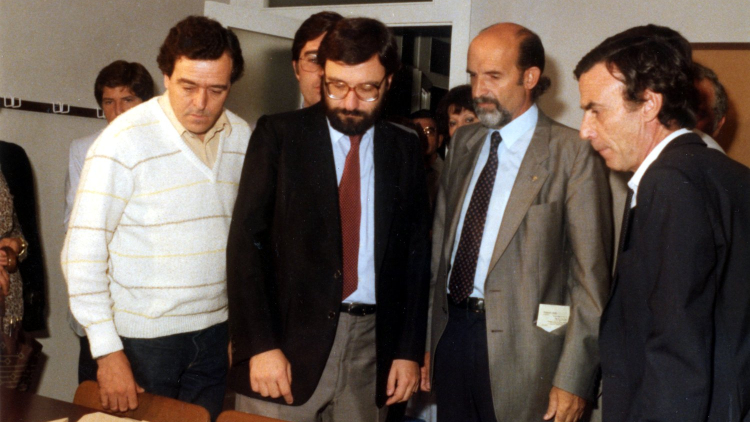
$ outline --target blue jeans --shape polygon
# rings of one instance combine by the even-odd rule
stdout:
[[[130,362],[136,382],[148,392],[177,399],[202,406],[208,410],[214,421],[222,410],[228,365],[228,330],[227,323],[221,323],[203,330],[150,339],[130,338],[122,338],[125,353]]]

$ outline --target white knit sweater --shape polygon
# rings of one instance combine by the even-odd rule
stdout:
[[[226,111],[231,127],[231,134],[222,131],[218,154],[213,170],[204,165],[183,141],[154,98],[120,116],[107,127],[88,152],[61,256],[62,268],[68,284],[71,312],[87,331],[93,356],[97,357],[123,349],[119,336],[135,338],[153,338],[203,329],[227,320],[225,251],[231,217],[250,133],[249,125],[233,113]]]

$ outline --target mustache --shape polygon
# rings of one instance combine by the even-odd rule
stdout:
[[[498,108],[500,106],[499,102],[496,98],[488,96],[484,95],[486,96],[480,96],[473,99],[474,106],[476,107],[480,104],[485,103],[489,103],[494,105]]]
[[[333,111],[343,116],[360,117],[364,117],[368,114],[360,110],[348,110],[341,108],[334,108]]]

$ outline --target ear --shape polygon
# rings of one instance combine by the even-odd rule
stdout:
[[[541,76],[541,70],[537,67],[530,67],[524,71],[523,78],[523,85],[525,89],[530,90],[534,88],[537,84]]]
[[[715,129],[712,135],[712,137],[716,138],[719,134],[722,128],[726,121],[726,116],[724,116],[717,124]]]
[[[388,91],[390,89],[392,81],[393,75],[393,73],[386,78],[387,82],[386,91]]]
[[[169,75],[168,77],[165,73],[164,76],[164,84],[165,90],[168,90],[169,88]]]
[[[663,98],[662,94],[646,89],[643,94],[644,101],[641,105],[641,113],[645,121],[652,121],[657,118],[662,108],[663,102]]]
[[[292,60],[292,65],[295,76],[298,81],[300,80],[300,78],[298,66],[298,61],[296,60]]]

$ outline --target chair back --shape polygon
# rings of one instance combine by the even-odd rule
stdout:
[[[103,409],[100,399],[98,382],[90,381],[85,381],[77,388],[73,402],[78,405],[87,407],[118,416],[149,422],[171,422],[175,421],[186,422],[210,422],[210,415],[206,409],[198,405],[187,403],[174,399],[147,393],[138,393],[138,409],[122,412],[115,412]]]
[[[277,419],[251,414],[246,413],[233,410],[226,410],[221,413],[218,418],[216,422],[288,422]]]

